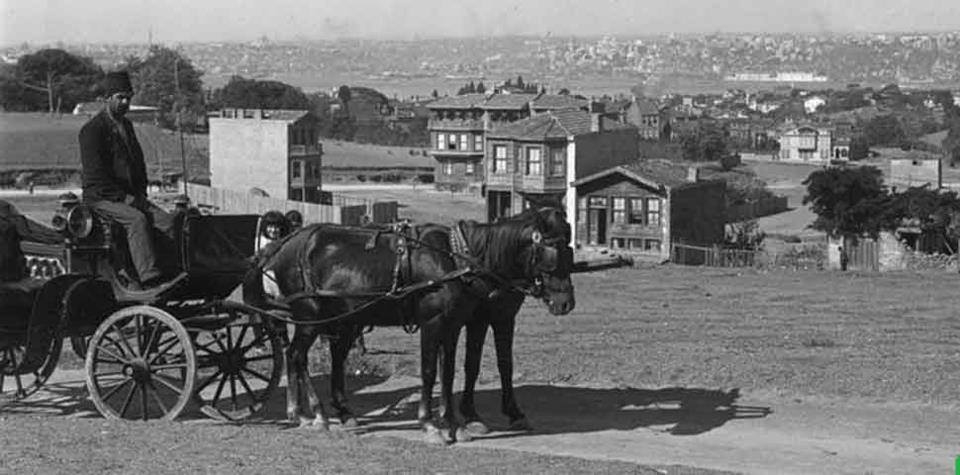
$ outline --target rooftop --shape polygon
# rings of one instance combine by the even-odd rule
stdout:
[[[577,109],[551,111],[512,123],[506,124],[491,131],[487,136],[500,138],[529,139],[538,140],[555,138],[564,139],[570,136],[587,134],[592,132],[591,127],[592,120],[591,113]],[[600,117],[603,122],[603,130],[619,130],[633,127]]]
[[[481,93],[474,93],[455,96],[448,96],[439,98],[427,104],[427,109],[469,109],[480,108],[486,100],[486,95]]]
[[[534,99],[532,103],[532,107],[537,110],[552,110],[575,109],[579,109],[588,107],[590,101],[585,98],[569,95],[543,94]]]

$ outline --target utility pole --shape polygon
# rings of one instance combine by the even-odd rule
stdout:
[[[176,94],[174,105],[174,109],[176,112],[176,124],[178,131],[180,147],[182,172],[183,194],[188,197],[188,174],[182,129],[181,112],[180,107],[181,97],[178,62],[179,64],[179,54],[174,60],[174,78]]]

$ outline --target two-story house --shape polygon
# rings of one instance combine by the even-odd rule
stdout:
[[[547,112],[493,129],[487,133],[485,163],[485,193],[489,221],[519,213],[529,206],[550,205],[565,207],[569,217],[576,216],[576,198],[570,183],[579,178],[610,167],[636,160],[638,153],[638,136],[636,127],[604,118],[602,114],[576,110],[564,110]]]
[[[316,203],[320,202],[322,150],[320,143],[317,118],[307,111],[295,110],[223,109],[209,118],[209,147],[211,186],[247,191],[255,187],[263,190],[273,197]]]
[[[641,138],[647,140],[658,140],[669,137],[663,137],[666,120],[663,112],[656,102],[650,99],[640,98],[631,103],[626,112],[626,122],[636,125]]]
[[[827,162],[834,156],[832,129],[824,127],[801,126],[788,129],[780,134],[779,160],[819,163]],[[849,144],[846,149],[849,150]]]
[[[487,98],[484,94],[467,94],[440,98],[426,105],[431,114],[428,123],[431,140],[431,154],[437,162],[435,169],[435,187],[440,190],[463,188],[481,183],[483,176],[482,170],[484,150],[485,112],[482,107]]]

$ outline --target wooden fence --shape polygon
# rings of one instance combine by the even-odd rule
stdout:
[[[246,192],[192,184],[188,184],[188,194],[192,202],[199,207],[208,207],[219,213],[260,214],[273,210],[283,211],[298,210],[303,216],[305,223],[320,222],[357,225],[367,222],[388,223],[397,221],[397,203],[393,201],[385,202],[371,202],[363,200],[362,204],[341,205],[308,203],[254,195]]]
[[[716,246],[710,247],[696,246],[674,243],[671,246],[671,261],[676,264],[709,266],[714,267],[754,267],[757,263],[757,257],[761,251],[725,249]]]

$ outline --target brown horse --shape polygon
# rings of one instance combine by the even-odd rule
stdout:
[[[287,353],[288,371],[288,416],[291,420],[326,428],[329,420],[307,374],[306,353],[319,334],[333,335],[330,347],[332,359],[331,384],[332,404],[344,424],[355,424],[355,418],[345,403],[343,367],[347,354],[361,327],[415,325],[421,329],[421,397],[417,416],[430,442],[443,442],[443,436],[434,421],[431,409],[432,390],[441,360],[441,426],[449,427],[449,439],[464,440],[469,437],[460,428],[453,401],[453,381],[456,345],[460,330],[474,316],[478,302],[501,289],[524,289],[543,298],[555,314],[567,313],[573,307],[573,290],[569,280],[570,262],[561,262],[568,256],[553,238],[544,239],[550,225],[537,213],[528,213],[525,218],[494,225],[466,224],[459,239],[456,230],[436,225],[423,225],[399,232],[328,225],[310,225],[262,252],[245,285],[245,299],[256,306],[264,299],[259,292],[262,272],[271,272],[283,297],[289,302],[292,318],[298,323]],[[454,247],[463,247],[465,242],[475,250],[469,257],[455,253]],[[301,410],[304,397],[309,404],[309,413]]]

